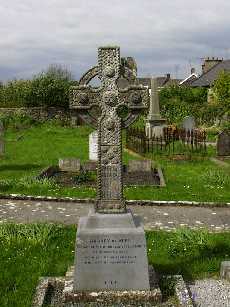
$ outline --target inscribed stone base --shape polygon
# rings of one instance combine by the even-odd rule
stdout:
[[[112,290],[116,291],[123,290],[150,290],[145,233],[139,218],[133,216],[130,210],[123,214],[101,214],[90,211],[88,216],[80,218],[78,226],[76,244],[74,284],[74,292],[81,291],[95,291]]]

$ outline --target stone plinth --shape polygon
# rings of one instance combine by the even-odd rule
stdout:
[[[36,289],[32,305],[34,307],[41,307],[50,304],[50,306],[61,307],[110,307],[114,306],[119,307],[146,307],[159,306],[162,300],[162,296],[161,291],[158,285],[156,275],[153,267],[149,266],[150,290],[144,291],[133,290],[127,291],[115,291],[111,290],[105,291],[85,291],[73,292],[73,286],[74,268],[72,267],[68,270],[65,277],[46,277],[40,278],[38,285]]]
[[[71,268],[66,275],[66,278],[62,295],[62,306],[67,307],[100,307],[111,306],[122,307],[126,306],[135,307],[149,307],[158,305],[162,300],[162,296],[161,291],[158,285],[156,274],[152,266],[149,266],[149,270],[150,290],[134,290],[116,291],[112,290],[96,291],[81,291],[75,292],[74,289],[74,281],[73,283],[74,270]]]
[[[134,217],[130,211],[123,214],[101,214],[91,211],[88,216],[80,218],[77,234],[76,247],[74,283],[74,292],[83,291],[95,291],[112,290],[116,291],[133,290],[150,290],[146,245],[146,241],[143,227],[138,218]]]
[[[99,132],[96,131],[92,132],[89,136],[89,160],[93,161],[97,161],[98,159],[98,133]]]

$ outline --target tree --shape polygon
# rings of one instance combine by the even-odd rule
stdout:
[[[162,116],[167,119],[170,123],[174,123],[178,124],[182,121],[185,116],[192,114],[200,124],[202,122],[203,118],[204,109],[207,102],[207,90],[204,88],[193,88],[180,86],[176,85],[177,86],[164,87],[160,92],[160,104]]]
[[[216,101],[217,106],[218,104],[218,115],[221,116],[225,115],[230,116],[230,72],[222,71],[219,75],[217,80],[215,82],[213,88],[215,95]]]
[[[68,108],[69,102],[69,87],[73,84],[73,80],[72,73],[66,68],[61,65],[51,64],[47,69],[34,77],[32,81],[32,86],[31,90],[32,94],[29,106],[64,107]]]
[[[60,79],[64,80],[71,81],[73,80],[73,76],[71,72],[64,66],[59,64],[51,64],[47,69],[47,70],[43,72],[43,74],[51,78],[51,79],[55,79],[59,80]]]

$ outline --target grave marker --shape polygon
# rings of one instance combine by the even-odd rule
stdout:
[[[183,119],[182,124],[182,128],[186,130],[187,131],[193,131],[191,130],[195,129],[195,120],[193,116],[187,116]]]
[[[128,172],[151,172],[152,170],[152,164],[151,160],[130,160],[128,166]]]
[[[148,138],[157,137],[163,137],[163,129],[166,125],[166,120],[162,118],[160,113],[159,94],[159,90],[157,80],[157,78],[151,78],[150,100],[150,104],[149,113],[147,117],[145,131],[146,129],[146,135]]]
[[[230,156],[230,131],[226,130],[223,130],[218,136],[217,145],[217,152],[218,156]]]
[[[64,159],[59,159],[59,168],[61,171],[72,172],[79,172],[81,167],[80,164],[80,159],[72,158],[62,158]]]
[[[98,159],[98,135],[97,131],[93,131],[95,132],[90,133],[89,138],[89,160],[93,161],[97,161]]]
[[[124,89],[119,89],[117,85],[121,67],[119,47],[99,47],[98,52],[98,65],[88,71],[81,79],[78,86],[72,87],[70,97],[70,107],[77,110],[82,119],[93,125],[98,131],[98,158],[97,201],[94,210],[89,212],[89,216],[80,218],[77,234],[75,262],[74,291],[127,290],[150,290],[147,256],[145,235],[143,227],[138,218],[134,217],[126,208],[123,196],[121,129],[129,126],[138,116],[141,110],[147,108],[148,100],[148,90],[138,85],[132,85]],[[92,88],[87,86],[90,80],[97,75],[103,84],[98,88]],[[92,116],[91,109],[94,105],[99,105],[102,113],[98,119]],[[118,115],[118,111],[122,107],[128,108],[128,116],[122,120]]]

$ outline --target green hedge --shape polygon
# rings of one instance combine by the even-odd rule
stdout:
[[[171,123],[180,123],[185,116],[192,115],[200,122],[208,120],[206,119],[207,105],[207,89],[203,88],[192,88],[186,87],[172,86],[163,88],[160,92],[160,101],[161,113],[163,117],[167,119]]]
[[[196,119],[199,124],[214,124],[216,119],[222,119],[224,115],[226,116],[230,116],[230,72],[221,72],[212,87],[213,91],[213,98],[211,102],[208,102],[208,89],[204,88],[195,88],[180,86],[182,87],[177,86],[165,87],[160,92],[160,99],[161,113],[163,117],[167,118],[169,122],[174,123],[180,123],[185,116],[189,115],[193,115]]]
[[[71,74],[64,70],[59,67],[54,66],[50,66],[46,72],[43,72],[37,75],[31,80],[14,80],[10,81],[5,84],[0,84],[0,107],[34,107],[45,106],[49,107],[53,106],[58,107],[68,107],[69,103],[69,88],[74,82],[71,78]]]

